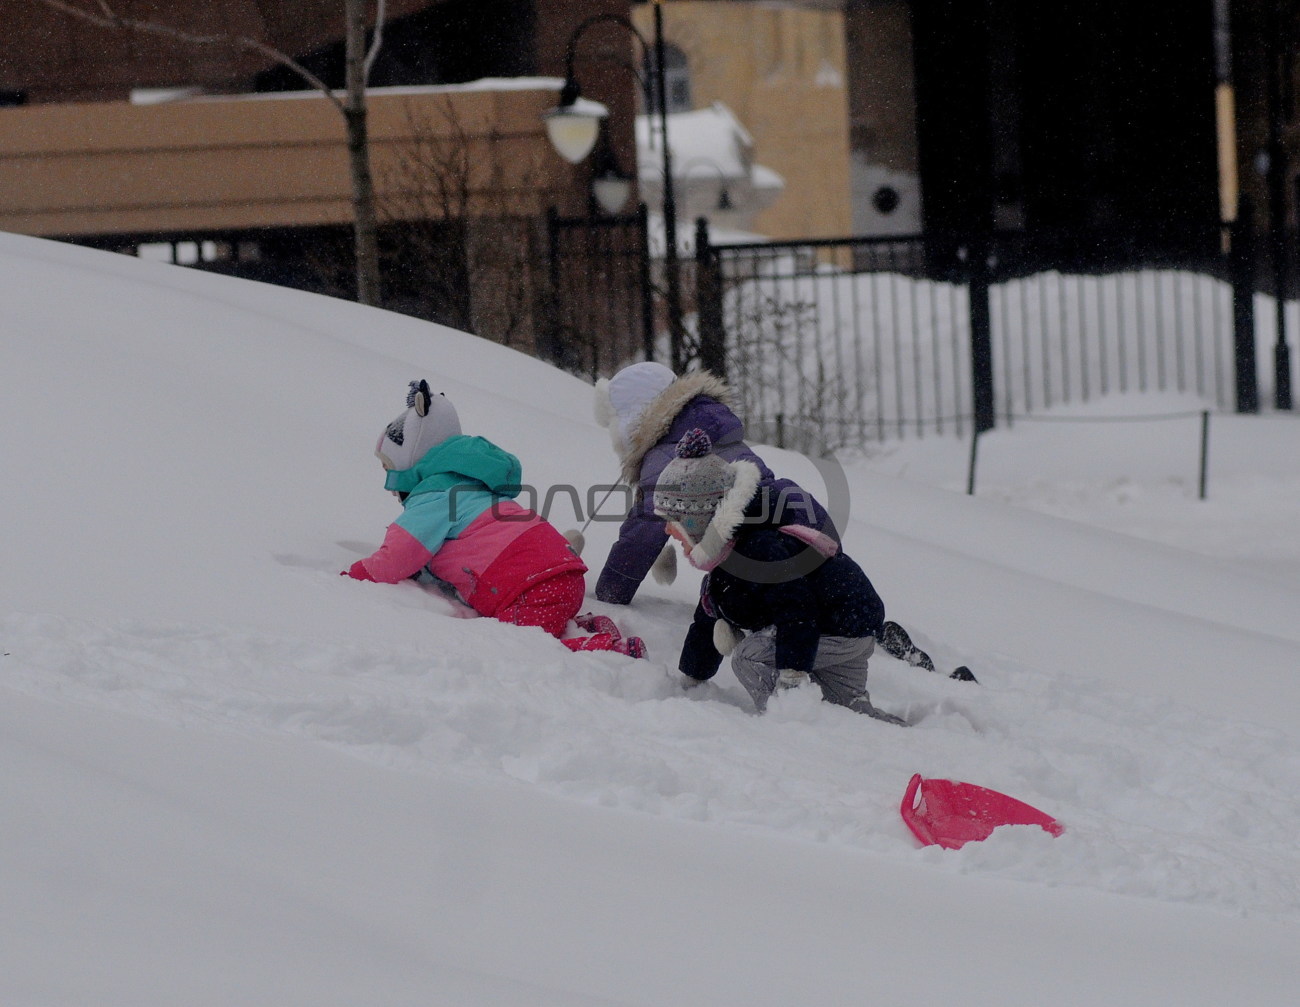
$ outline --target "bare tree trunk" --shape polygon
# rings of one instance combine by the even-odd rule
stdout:
[[[380,270],[378,246],[378,228],[374,185],[369,156],[366,87],[369,65],[366,43],[366,0],[345,0],[346,30],[346,96],[344,112],[352,187],[357,288],[357,298],[360,303],[377,306],[381,304]]]

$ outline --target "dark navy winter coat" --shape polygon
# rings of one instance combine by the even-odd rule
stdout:
[[[719,618],[748,632],[775,627],[776,668],[811,671],[821,635],[857,638],[879,635],[885,618],[884,604],[862,569],[839,548],[829,557],[814,554],[804,540],[780,529],[791,522],[788,516],[762,518],[767,508],[760,489],[745,510],[745,522],[736,529],[731,553],[705,578],[700,601],[685,640],[679,665],[681,672],[700,681],[714,676],[723,657],[714,645],[714,627]]]
[[[772,490],[774,500],[784,489],[787,511],[836,539],[839,535],[823,506],[789,479],[778,479],[743,439],[743,424],[733,411],[716,398],[701,394],[689,399],[673,416],[661,418],[667,425],[666,432],[641,454],[632,476],[635,486],[635,499],[597,581],[596,599],[611,604],[629,604],[668,540],[664,520],[652,513],[653,490],[664,468],[673,459],[678,442],[692,429],[703,429],[713,443],[713,452],[728,461],[743,459],[757,465],[764,483]]]

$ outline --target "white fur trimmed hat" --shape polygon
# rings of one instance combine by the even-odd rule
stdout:
[[[646,361],[624,367],[608,380],[600,379],[596,385],[595,411],[597,423],[616,432],[623,442],[627,442],[630,432],[648,405],[677,379],[671,368],[656,362]]]
[[[462,432],[457,412],[449,400],[442,394],[433,394],[426,380],[410,381],[407,399],[407,409],[387,426],[377,442],[375,453],[389,470],[404,471],[416,465],[431,448]]]

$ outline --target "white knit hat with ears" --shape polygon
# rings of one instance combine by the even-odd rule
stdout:
[[[407,399],[407,409],[387,426],[377,442],[375,453],[389,470],[404,471],[416,465],[430,449],[452,437],[461,434],[461,427],[455,408],[443,394],[432,394],[426,380],[410,381]]]
[[[621,452],[628,442],[631,431],[649,404],[676,380],[674,372],[663,364],[648,361],[630,365],[620,370],[610,379],[601,379],[596,383],[594,404],[596,422],[610,430],[616,448]]]

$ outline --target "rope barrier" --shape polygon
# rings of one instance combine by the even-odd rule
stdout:
[[[1095,416],[1069,416],[998,412],[995,417],[999,422],[1006,421],[1012,424],[1023,422],[1060,423],[1107,423],[1152,422],[1200,418],[1204,413],[1224,417],[1245,417],[1286,421],[1300,420],[1300,412],[1241,413],[1220,409],[1199,409],[1166,413]],[[805,425],[813,427],[828,427],[878,429],[898,429],[974,425],[974,414],[966,414],[933,417],[885,418],[876,417],[864,418],[822,417],[780,414],[767,422],[779,425]]]
[[[1009,418],[1014,422],[1059,422],[1068,423],[1149,422],[1180,419],[1200,418],[1207,412],[1217,412],[1213,410],[1191,410],[1171,413],[1084,417],[1080,416],[1044,416],[1033,414],[1014,414]]]
[[[1200,419],[1198,489],[1199,500],[1207,497],[1209,435],[1211,416],[1253,415],[1258,418],[1297,419],[1300,415],[1275,413],[1267,414],[1240,414],[1208,409],[1149,414],[1135,414],[1100,416],[1045,416],[1033,414],[1002,414],[998,418],[1013,425],[1017,422],[1042,422],[1091,424],[1104,423],[1143,423],[1175,420]],[[895,426],[900,430],[909,425],[916,427],[932,424],[936,426],[951,424],[960,428],[967,421],[974,430],[974,415],[967,414],[957,417],[940,417],[885,421],[882,417],[877,417],[874,421],[801,417],[789,417],[779,413],[775,420],[778,430],[783,434],[788,424],[804,421],[810,425],[824,429],[835,424],[861,428]],[[967,495],[975,495],[975,478],[979,436],[977,432],[971,439],[967,479]]]
[[[1198,499],[1205,500],[1207,496],[1209,435],[1212,410],[1204,409],[1196,411],[1181,411],[1172,413],[1098,417],[1047,417],[1026,415],[1020,419],[1031,420],[1069,422],[1142,422],[1200,418],[1198,484]],[[967,495],[975,496],[975,473],[979,435],[972,436],[967,479]]]

